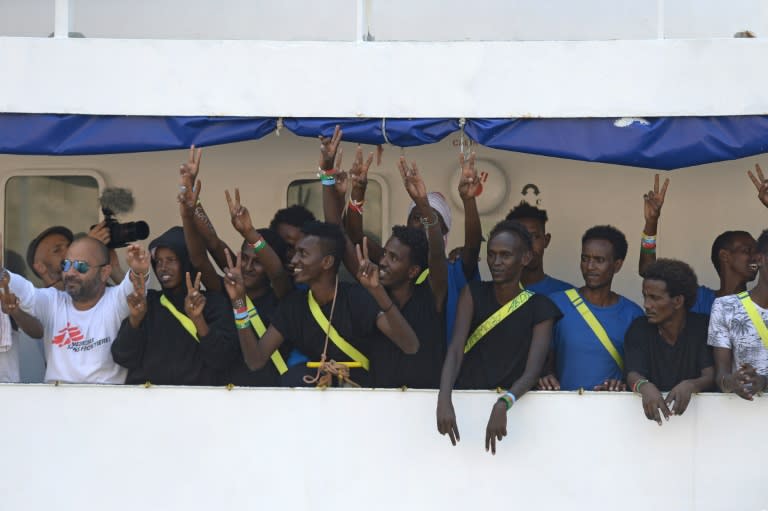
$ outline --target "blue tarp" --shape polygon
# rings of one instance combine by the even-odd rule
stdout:
[[[168,117],[122,116],[59,115],[39,114],[0,114],[0,153],[48,155],[79,155],[139,152],[186,148],[193,144],[203,146],[258,139],[274,131],[277,120],[272,118],[220,117]]]
[[[469,119],[464,130],[468,136],[483,145],[499,149],[579,160],[669,170],[702,164],[735,159],[768,152],[768,116],[730,116],[726,117],[688,117],[607,119],[603,118],[571,119]]]
[[[745,157],[768,152],[768,116],[728,116],[724,117],[679,117],[636,119],[467,119],[465,129],[468,136],[483,145],[494,148],[555,157],[666,170]],[[258,139],[272,132],[277,126],[276,118],[222,117],[155,117],[23,114],[0,114],[0,153],[54,155],[101,154],[179,149],[193,144],[203,146]],[[285,128],[300,136],[314,137],[331,134],[336,124],[342,125],[345,141],[369,144],[390,144],[403,147],[434,143],[459,130],[458,119],[421,119],[289,118],[284,120]]]
[[[290,118],[284,120],[285,127],[294,133],[301,136],[316,137],[320,134],[327,136],[332,135],[336,125],[340,125],[343,132],[343,140],[364,144],[390,144],[401,147],[407,147],[434,143],[438,142],[450,134],[459,130],[459,121],[454,119],[373,119],[325,118],[321,119],[303,118]]]

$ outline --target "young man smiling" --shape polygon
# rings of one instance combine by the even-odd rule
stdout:
[[[338,270],[346,249],[346,240],[340,226],[321,222],[309,222],[302,227],[303,237],[298,241],[292,262],[295,283],[306,285],[307,289],[298,289],[282,300],[265,333],[259,340],[252,339],[249,346],[243,346],[243,353],[249,368],[262,368],[286,338],[313,361],[328,362],[355,362],[361,366],[350,371],[350,379],[360,386],[370,385],[370,358],[371,346],[380,332],[405,353],[417,353],[419,346],[418,339],[380,283],[378,268],[369,260],[365,240],[362,249],[358,248],[358,279],[363,286],[338,281]],[[224,278],[231,279],[232,275],[228,272]],[[232,208],[240,209],[237,202]]]

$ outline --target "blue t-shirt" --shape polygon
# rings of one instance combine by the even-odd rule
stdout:
[[[622,371],[563,291],[548,295],[564,315],[555,325],[553,335],[553,345],[556,361],[556,374],[562,390],[575,390],[582,388],[589,390],[609,379],[623,379]],[[634,319],[645,314],[638,305],[621,295],[616,304],[606,307],[599,307],[583,300],[603,327],[619,353],[623,357],[624,335]]]
[[[699,286],[697,291],[696,300],[691,310],[691,312],[708,315],[712,314],[711,313],[712,306],[716,297],[715,294],[715,290],[709,288],[704,286]]]
[[[464,273],[462,260],[458,258],[453,262],[448,261],[448,290],[447,290],[445,314],[446,318],[446,342],[448,345],[451,341],[455,321],[459,295],[466,284],[467,280]],[[469,280],[480,280],[478,266],[475,265],[473,277]]]
[[[545,278],[538,282],[525,286],[528,289],[536,293],[548,296],[559,291],[564,291],[576,287],[566,282],[554,278],[545,274]]]

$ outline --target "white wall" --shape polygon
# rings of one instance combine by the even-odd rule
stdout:
[[[768,505],[763,466],[768,452],[762,433],[768,400],[762,397],[750,403],[733,396],[703,395],[694,397],[687,412],[660,427],[644,418],[639,397],[628,394],[537,393],[524,396],[508,414],[508,432],[495,457],[484,452],[484,430],[495,394],[488,392],[459,392],[453,396],[462,440],[455,448],[435,430],[436,393],[429,391],[292,390],[163,388],[0,385],[4,471],[0,483],[3,509],[109,509],[114,511],[140,509],[335,509],[358,506],[369,510],[414,509],[482,509],[501,506],[535,510],[656,509],[712,511],[765,509]]]
[[[9,79],[0,81],[0,112],[150,115],[209,115],[318,117],[620,117],[762,114],[768,110],[768,95],[759,93],[756,84],[768,83],[768,68],[759,65],[768,51],[768,40],[752,39],[540,42],[384,43],[50,39],[0,37],[0,67]]]
[[[581,0],[577,3],[570,0],[476,0],[470,3],[460,0],[324,0],[290,0],[279,2],[266,0],[138,0],[68,0],[72,30],[91,38],[166,39],[221,39],[351,41],[366,33],[377,41],[595,40],[675,38],[731,38],[735,32],[750,29],[760,35],[768,33],[768,12],[763,0]],[[0,35],[45,37],[53,31],[54,0],[0,0]],[[363,19],[359,30],[356,18],[359,8]]]

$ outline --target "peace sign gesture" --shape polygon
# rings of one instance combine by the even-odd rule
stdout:
[[[659,190],[659,175],[656,173],[654,180],[654,189],[644,194],[644,214],[646,223],[657,223],[660,216],[661,209],[664,203],[666,193],[669,183],[669,178],[665,178],[663,186]]]
[[[751,171],[746,172],[755,186],[758,192],[758,197],[761,202],[768,208],[768,181],[765,177],[759,164],[755,164],[755,170],[757,174],[757,178]]]
[[[225,195],[230,212],[232,225],[244,237],[254,229],[248,209],[241,205],[239,188],[235,187],[235,197],[233,201],[228,190],[225,190]]]
[[[198,148],[197,151],[193,143],[190,147],[187,163],[182,164],[182,168],[188,169],[194,182],[199,172],[199,168],[202,154],[202,149]]]
[[[475,166],[476,153],[472,152],[467,160],[462,152],[459,155],[459,161],[461,169],[461,177],[459,181],[458,192],[463,201],[479,196],[483,190],[483,183],[487,180],[488,172],[482,172],[479,176]]]
[[[145,279],[140,275],[130,272],[130,278],[133,284],[134,291],[127,296],[127,301],[129,308],[129,319],[130,323],[133,328],[138,328],[146,314],[147,308],[147,303],[145,291]]]
[[[196,181],[192,170],[189,164],[182,164],[179,170],[180,178],[178,200],[181,205],[183,215],[185,213],[190,215],[193,213],[197,205],[201,189],[201,180]]]
[[[412,162],[410,168],[404,156],[401,156],[398,163],[398,167],[406,189],[412,200],[418,204],[419,200],[426,201],[427,199],[427,193],[426,186],[420,175],[415,162]]]
[[[355,245],[359,266],[357,274],[357,278],[362,286],[369,290],[376,289],[379,285],[379,269],[377,265],[370,261],[368,250],[368,241],[367,237],[363,237],[362,250],[360,244]]]
[[[202,318],[204,307],[206,303],[206,298],[200,291],[202,273],[198,272],[195,278],[194,284],[192,283],[190,273],[186,271],[186,276],[187,294],[185,298],[184,307],[186,315],[192,320]]]
[[[364,162],[363,157],[363,152],[362,147],[358,144],[352,167],[349,171],[349,175],[353,188],[365,190],[367,186],[367,175],[374,156],[372,151]]]
[[[332,137],[324,137],[320,134],[319,138],[321,143],[321,155],[319,163],[320,170],[330,170],[334,168],[334,164],[336,160],[336,155],[342,136],[342,131],[339,125],[336,125]]]
[[[224,284],[231,302],[235,303],[237,301],[245,302],[245,292],[244,281],[242,275],[242,269],[241,252],[238,252],[235,263],[233,265],[232,255],[228,249],[224,248],[227,266],[225,269],[225,275]]]

